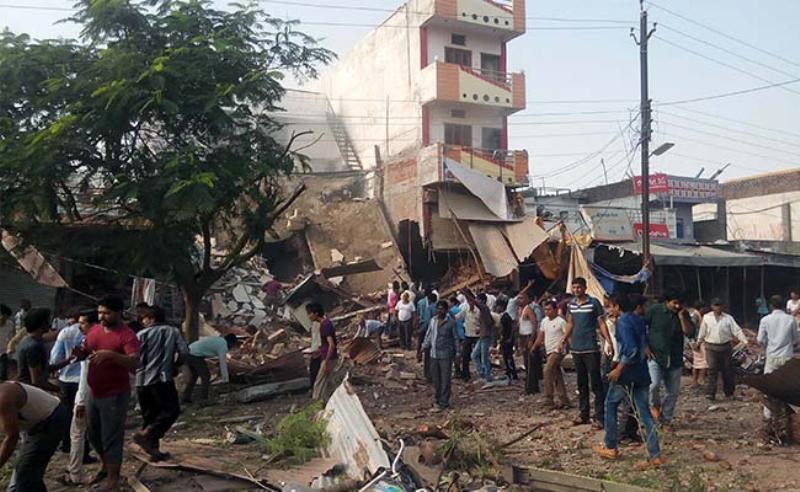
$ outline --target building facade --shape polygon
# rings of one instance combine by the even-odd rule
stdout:
[[[409,249],[448,251],[470,249],[472,242],[466,221],[474,220],[503,223],[514,219],[514,189],[528,182],[528,152],[508,148],[508,116],[526,107],[525,74],[508,72],[507,43],[526,31],[524,0],[410,0],[358,43],[353,50],[321,76],[318,88],[329,100],[333,111],[344,127],[364,169],[380,169],[376,192],[384,201],[389,219],[401,239],[408,237]],[[493,191],[482,193],[482,187]]]

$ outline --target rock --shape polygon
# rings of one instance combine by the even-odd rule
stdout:
[[[721,468],[725,470],[732,470],[733,467],[732,466],[728,461],[723,461],[719,462],[720,469]]]
[[[398,369],[394,367],[391,367],[387,370],[386,375],[386,379],[398,381],[401,377],[401,373]]]
[[[253,310],[253,317],[250,324],[255,325],[253,326],[259,327],[263,324],[267,316],[266,312],[259,309]]]
[[[387,249],[392,247],[393,246],[393,242],[389,241],[390,242],[385,242],[381,244],[381,248],[383,249]]]
[[[331,250],[331,260],[333,264],[342,263],[344,260],[344,256],[339,250],[335,248]]]
[[[720,460],[719,456],[715,453],[709,450],[706,450],[703,454],[703,459],[709,462],[717,462]]]
[[[240,284],[233,289],[232,294],[237,303],[244,303],[248,302],[250,297],[245,286]]]
[[[239,305],[240,304],[235,301],[232,300],[227,303],[228,310],[232,313],[236,313],[239,309]]]
[[[402,371],[399,374],[400,380],[413,380],[417,379],[417,377],[415,373]]]
[[[257,296],[254,296],[250,298],[250,302],[254,308],[259,309],[265,309],[265,305],[263,303]]]

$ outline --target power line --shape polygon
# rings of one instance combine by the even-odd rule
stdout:
[[[680,152],[670,151],[669,154],[671,156],[676,156],[707,163],[717,166],[721,166],[725,165],[725,160],[714,160],[703,157],[694,156],[681,153]],[[758,172],[762,172],[765,170],[762,168],[758,168],[746,166],[739,164],[734,163],[730,163],[731,167],[739,168],[745,170]]]
[[[752,123],[742,120],[728,117],[717,114],[681,106],[676,106],[675,109],[719,119],[739,124],[745,126],[749,126],[754,128],[800,138],[800,133],[789,132],[784,130],[776,129]]]
[[[260,3],[265,3],[305,7],[309,7],[339,10],[393,13],[402,11],[410,14],[427,15],[432,15],[432,12],[403,10],[403,6],[396,9],[365,6],[359,6],[335,4],[324,4],[308,2],[299,2],[283,0],[256,0]],[[529,16],[524,19],[535,21],[564,22],[588,22],[607,23],[632,24],[635,22],[615,19],[598,19],[576,18],[552,17]],[[513,15],[504,15],[492,17],[513,19]],[[442,17],[459,18],[456,16],[444,16],[440,14],[435,15]]]
[[[741,59],[753,64],[754,64],[792,78],[798,78],[798,75],[779,69],[754,59],[745,56],[723,47],[686,33],[663,24],[664,23],[659,23],[659,27],[669,30],[685,37],[714,48]]]
[[[661,106],[678,105],[704,101],[728,97],[751,93],[792,84],[800,82],[800,79],[795,79],[782,82],[746,89],[734,91],[718,94],[688,99],[659,102],[654,103],[654,106]]]
[[[799,165],[796,163],[791,163],[783,160],[783,158],[754,153],[727,146],[713,144],[703,140],[700,140],[685,136],[686,135],[661,131],[661,134],[678,138],[690,142],[705,146],[719,149],[734,153],[752,156],[771,161],[778,162],[792,166]]]
[[[678,128],[710,136],[735,142],[741,144],[764,149],[767,150],[778,151],[793,156],[800,157],[800,153],[797,153],[786,150],[751,142],[746,140],[742,140],[741,138],[731,137],[724,135],[695,128],[696,127],[686,126],[670,122],[669,125]]]
[[[777,83],[771,80],[765,78],[736,66],[721,61],[676,43],[667,39],[662,36],[656,35],[656,37],[665,43],[679,49],[712,62],[731,69],[754,78],[773,85],[775,87],[779,87],[787,91],[800,95],[800,92],[796,91],[785,86],[789,81],[781,83]]]
[[[756,133],[750,132],[712,123],[709,123],[704,121],[665,111],[659,111],[659,114],[668,115],[668,116],[690,121],[720,129],[742,134],[781,144],[800,148],[800,144],[797,143],[765,136]]]
[[[649,5],[661,10],[692,24],[710,31],[723,37],[762,53],[771,56],[788,64],[800,67],[800,63],[788,59],[782,56],[754,45],[714,28],[673,11],[654,2],[649,2]]]

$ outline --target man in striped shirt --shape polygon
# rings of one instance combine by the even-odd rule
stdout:
[[[590,423],[590,408],[589,385],[591,380],[591,389],[595,397],[593,429],[602,429],[604,420],[604,403],[605,397],[600,370],[600,356],[597,333],[599,331],[604,340],[610,340],[604,318],[604,311],[601,302],[595,298],[587,295],[587,284],[585,279],[577,276],[572,282],[571,288],[574,296],[567,304],[567,328],[561,343],[562,349],[569,346],[574,362],[577,375],[579,398],[579,417],[573,422],[576,426]],[[613,356],[613,349],[609,343],[609,357]]]

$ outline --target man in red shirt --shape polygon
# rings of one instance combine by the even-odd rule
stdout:
[[[87,380],[90,392],[87,408],[89,441],[101,458],[103,466],[92,483],[99,483],[102,479],[106,481],[102,490],[110,491],[119,489],[120,470],[122,461],[124,432],[130,394],[130,374],[139,364],[139,342],[133,330],[122,322],[123,301],[119,297],[108,296],[98,302],[98,315],[100,323],[91,328],[85,338],[81,357],[88,357],[89,363]]]

